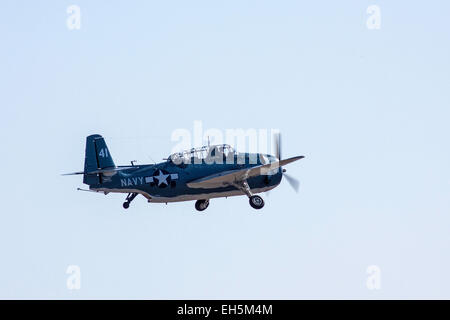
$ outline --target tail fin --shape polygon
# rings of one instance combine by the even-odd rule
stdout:
[[[96,171],[100,169],[111,168],[115,168],[114,162],[106,145],[104,138],[101,135],[95,134],[87,137],[86,140],[85,161],[84,168],[84,173],[89,172]],[[102,183],[102,179],[101,174],[84,174],[83,183],[90,185]]]

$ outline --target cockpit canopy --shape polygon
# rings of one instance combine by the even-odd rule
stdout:
[[[197,161],[209,158],[219,157],[223,157],[227,158],[235,155],[235,151],[230,145],[226,144],[219,145],[205,146],[199,148],[195,148],[177,153],[171,154],[168,158],[168,160],[176,164],[187,163],[194,163]]]

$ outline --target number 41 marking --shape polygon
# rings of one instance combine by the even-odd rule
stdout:
[[[110,156],[108,154],[108,149],[106,148],[102,148],[99,153],[99,156],[103,157],[102,158]]]

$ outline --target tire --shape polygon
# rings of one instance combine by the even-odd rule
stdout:
[[[254,195],[250,197],[249,200],[250,205],[255,209],[260,209],[264,207],[264,201],[260,196]]]
[[[200,211],[204,211],[209,205],[209,200],[197,200],[195,204],[195,206],[196,210]]]
[[[127,201],[123,203],[123,207],[124,209],[128,209],[130,204],[128,201]]]

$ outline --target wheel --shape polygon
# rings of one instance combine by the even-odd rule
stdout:
[[[250,197],[249,200],[250,205],[255,209],[260,209],[264,206],[264,202],[263,200],[260,196],[254,195]]]
[[[124,209],[128,209],[130,205],[131,204],[127,201],[123,203],[123,207]]]
[[[195,204],[195,208],[199,211],[204,211],[209,205],[209,200],[197,200]]]

